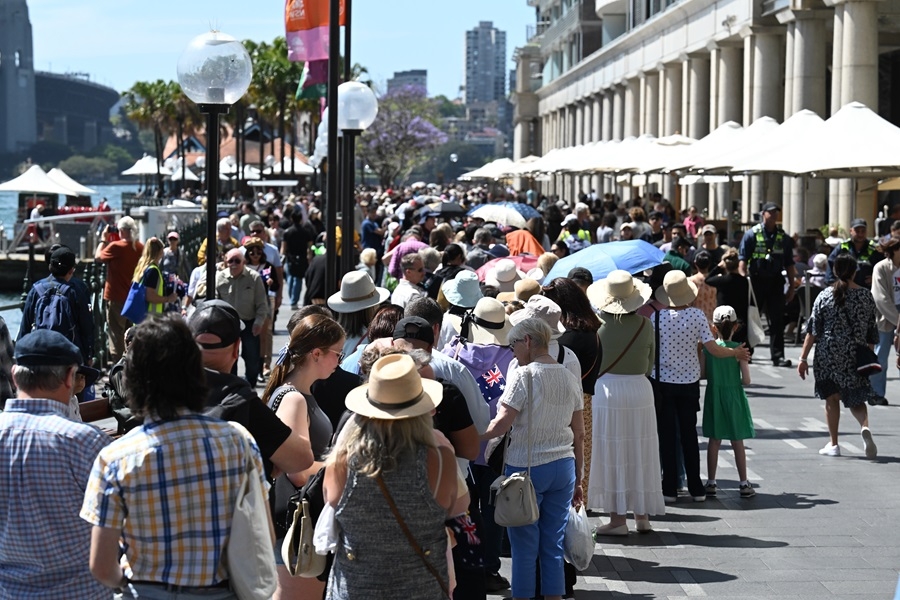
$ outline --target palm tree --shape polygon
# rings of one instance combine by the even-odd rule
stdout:
[[[149,129],[153,131],[155,152],[157,161],[157,189],[162,190],[163,186],[163,179],[159,164],[164,149],[163,142],[171,130],[171,107],[172,103],[169,84],[160,79],[154,82],[137,82],[122,94],[125,99],[125,112],[127,117],[137,124],[140,129]]]

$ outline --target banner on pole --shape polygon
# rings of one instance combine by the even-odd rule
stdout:
[[[295,62],[327,60],[329,48],[329,22],[330,0],[285,0],[285,17],[286,39],[288,47],[288,59]],[[340,25],[344,26],[344,0],[340,0]]]

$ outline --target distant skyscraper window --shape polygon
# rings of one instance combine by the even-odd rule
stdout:
[[[506,32],[498,30],[491,21],[481,21],[475,29],[466,32],[466,64],[464,84],[465,92],[465,103],[501,101],[507,97]]]

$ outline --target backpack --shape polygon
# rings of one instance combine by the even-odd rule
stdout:
[[[40,295],[35,306],[32,331],[39,329],[49,329],[60,333],[68,339],[76,342],[76,324],[75,311],[68,293],[71,289],[68,284],[55,282],[50,284],[43,282],[39,282],[34,285]],[[38,285],[46,288],[38,289]]]

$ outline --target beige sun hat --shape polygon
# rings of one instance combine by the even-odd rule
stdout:
[[[652,290],[649,285],[635,278],[625,270],[614,270],[606,278],[593,283],[587,289],[587,295],[592,304],[599,310],[612,314],[627,314],[635,311],[646,303],[652,295]]]
[[[534,295],[526,303],[524,308],[513,313],[509,317],[510,322],[514,326],[529,318],[536,318],[545,322],[550,327],[552,334],[550,339],[558,339],[566,330],[564,326],[561,322],[562,312],[561,308],[557,303],[543,295]]]
[[[497,299],[504,303],[512,300],[518,300],[524,303],[528,301],[533,296],[540,294],[542,290],[539,282],[532,278],[527,277],[514,283],[514,292],[502,292],[497,295]]]
[[[365,271],[353,271],[346,274],[341,281],[340,291],[329,297],[327,303],[328,307],[338,313],[353,313],[382,303],[390,297],[390,293],[386,288],[376,287],[371,277]]]
[[[345,403],[347,409],[365,417],[388,420],[396,420],[419,416],[432,410],[442,401],[443,385],[435,380],[422,379],[412,358],[404,354],[395,354],[380,358],[372,365],[368,382],[350,391],[347,395]]]
[[[491,270],[487,272],[484,280],[485,284],[497,287],[500,292],[514,292],[515,283],[525,277],[525,273],[518,269],[514,261],[508,259],[504,259],[498,261]]]
[[[697,296],[698,290],[697,286],[687,278],[687,277],[681,270],[673,270],[666,274],[663,282],[663,286],[657,290],[655,296],[658,301],[663,304],[671,307],[680,306],[685,306],[691,304]]]
[[[508,344],[508,334],[512,326],[506,314],[503,304],[498,299],[486,297],[479,300],[471,314],[466,316],[463,320],[461,335],[469,342],[477,344],[488,345],[494,344],[504,346]]]

